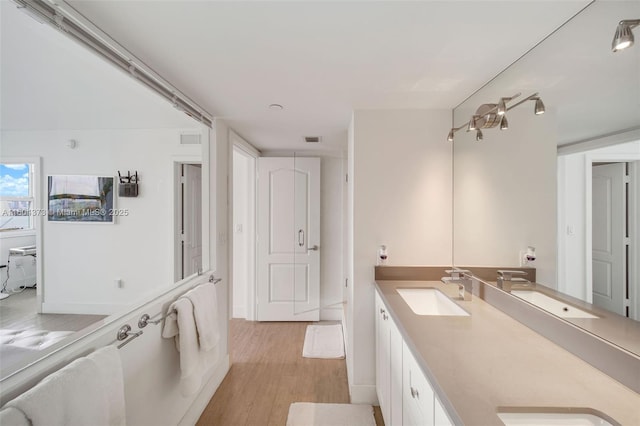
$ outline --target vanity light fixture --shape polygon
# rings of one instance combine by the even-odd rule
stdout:
[[[448,134],[447,139],[450,143],[454,141],[455,133],[463,128],[468,132],[472,130],[476,130],[476,141],[483,141],[483,135],[481,129],[493,128],[498,126],[502,130],[506,130],[510,127],[506,116],[506,112],[526,102],[531,100],[535,101],[534,114],[539,115],[544,114],[545,110],[545,106],[537,92],[510,106],[506,104],[522,94],[518,93],[510,97],[501,97],[497,104],[488,103],[480,105],[469,121],[458,127],[452,127]]]
[[[634,36],[632,30],[634,28],[640,24],[640,19],[635,19],[631,20],[621,20],[618,25],[615,32],[614,38],[612,42],[612,51],[615,52],[625,49],[632,46],[634,42]]]

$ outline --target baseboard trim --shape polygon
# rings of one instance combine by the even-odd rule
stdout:
[[[376,389],[376,385],[350,385],[349,387],[351,403],[354,404],[364,404],[379,405]]]
[[[342,319],[342,309],[340,308],[325,308],[320,310],[320,320],[323,321],[341,321]]]
[[[123,312],[128,309],[130,309],[130,306],[117,304],[101,304],[79,303],[53,302],[44,302],[42,305],[42,313],[57,314],[76,314],[99,315],[110,315],[119,312]]]
[[[237,305],[233,307],[233,318],[239,318],[246,319],[246,316],[247,310],[245,305]]]
[[[227,354],[221,361],[209,380],[204,386],[179,423],[178,426],[191,426],[195,425],[223,380],[230,368],[230,361],[229,354]]]

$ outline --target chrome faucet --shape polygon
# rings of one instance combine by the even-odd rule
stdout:
[[[444,271],[451,276],[441,278],[441,282],[446,283],[458,284],[459,294],[460,298],[465,301],[472,301],[473,276],[470,271],[456,268]]]
[[[513,283],[529,283],[529,281],[523,278],[516,276],[526,276],[528,272],[516,270],[498,270],[497,287],[507,292],[511,292],[512,287]]]

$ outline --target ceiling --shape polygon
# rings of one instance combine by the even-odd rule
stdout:
[[[322,136],[322,143],[311,145],[314,150],[345,150],[347,129],[353,109],[453,108],[586,5],[588,0],[544,1],[300,1],[273,2],[213,1],[88,1],[68,0],[69,4],[214,116],[224,118],[239,134],[262,150],[306,150],[303,136]],[[284,105],[283,111],[273,111],[267,107],[273,103]]]

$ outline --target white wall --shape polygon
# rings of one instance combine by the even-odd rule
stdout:
[[[232,316],[235,318],[246,318],[247,314],[247,288],[249,281],[249,261],[248,250],[253,244],[249,240],[249,217],[248,213],[249,195],[249,158],[233,149],[233,226],[231,230],[233,237],[233,303]]]
[[[589,283],[591,266],[587,264],[588,255],[587,250],[591,247],[587,233],[587,190],[591,188],[587,181],[591,178],[591,173],[587,173],[587,167],[591,167],[591,161],[603,161],[607,159],[622,161],[625,157],[631,161],[637,159],[640,155],[640,141],[636,141],[612,146],[558,156],[558,248],[558,289],[562,292],[589,302],[592,300]]]
[[[536,117],[531,109],[525,106],[509,112],[509,130],[501,131],[497,128],[485,130],[483,142],[475,142],[475,132],[467,133],[463,130],[456,133],[454,148],[454,259],[455,265],[513,267],[520,266],[520,251],[530,246],[536,247],[537,260],[533,266],[537,268],[537,281],[551,287],[556,286],[556,134],[554,113],[548,108],[545,114]]]
[[[376,248],[381,244],[387,244],[390,265],[450,265],[452,261],[452,169],[451,145],[446,142],[446,135],[449,129],[451,114],[450,110],[356,110],[353,115],[349,138],[349,237],[353,250],[352,266],[348,266],[350,287],[350,295],[345,311],[348,338],[347,361],[352,402],[375,402],[374,275]]]
[[[47,175],[90,175],[117,176],[117,172],[138,171],[140,178],[140,195],[136,198],[115,197],[115,208],[128,210],[128,215],[116,218],[115,225],[56,223],[43,220],[43,247],[44,297],[43,312],[63,313],[110,314],[121,309],[144,294],[160,286],[173,281],[174,254],[173,249],[173,170],[172,159],[176,156],[201,156],[201,145],[180,145],[180,129],[115,129],[109,130],[7,131],[2,131],[2,158],[13,157],[39,156],[43,159],[39,185],[46,189]],[[79,142],[76,149],[67,149],[66,144],[70,138]],[[119,288],[114,284],[114,279],[122,279],[123,287]],[[41,196],[41,206],[47,206],[44,190]]]

